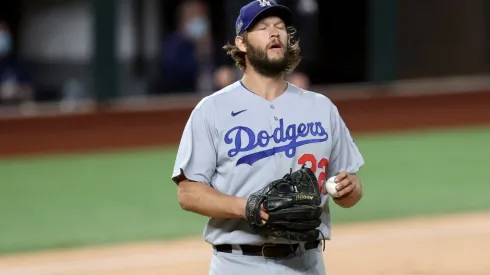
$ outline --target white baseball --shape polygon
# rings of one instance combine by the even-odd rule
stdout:
[[[333,197],[338,197],[337,187],[337,183],[335,183],[335,176],[332,176],[334,177],[330,177],[325,183],[325,186],[327,193]]]

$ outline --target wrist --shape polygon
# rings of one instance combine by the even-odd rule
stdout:
[[[233,205],[233,210],[234,215],[240,218],[245,218],[246,216],[246,210],[247,198],[236,198],[235,202]]]

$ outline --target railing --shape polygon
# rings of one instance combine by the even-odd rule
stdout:
[[[392,97],[415,96],[445,93],[460,93],[476,91],[490,91],[490,75],[479,75],[477,76],[456,76],[452,77],[408,80],[401,80],[383,84],[365,83],[320,86],[312,87],[311,90],[320,93],[324,94],[335,101],[388,96]],[[136,96],[132,97],[128,96],[114,99],[110,104],[101,108],[94,100],[83,100],[77,101],[75,106],[69,109],[65,108],[62,102],[41,103],[37,104],[17,106],[0,106],[0,118],[7,118],[37,116],[51,116],[84,114],[94,112],[101,110],[106,111],[126,111],[165,110],[191,109],[201,100],[202,96],[197,93],[195,94],[177,94],[162,96]]]

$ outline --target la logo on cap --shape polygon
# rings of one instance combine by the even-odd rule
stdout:
[[[271,6],[272,6],[270,2],[271,1],[265,0],[257,0],[259,3],[260,7]]]

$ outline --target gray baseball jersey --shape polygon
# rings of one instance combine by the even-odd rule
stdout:
[[[229,86],[201,100],[194,109],[185,127],[178,150],[172,177],[174,179],[183,172],[188,179],[205,183],[225,194],[240,197],[247,197],[252,193],[264,187],[270,182],[282,177],[292,169],[297,170],[304,164],[312,169],[321,184],[325,179],[342,171],[356,173],[365,162],[351,136],[335,105],[324,95],[304,90],[290,84],[282,95],[271,101],[264,99],[245,88],[240,80]],[[211,218],[206,225],[204,231],[204,240],[211,244],[261,244],[265,242],[282,242],[277,240],[267,240],[251,232],[244,219],[219,219]],[[328,196],[322,197],[323,214],[320,229],[326,239],[330,239],[330,213],[328,203]]]

